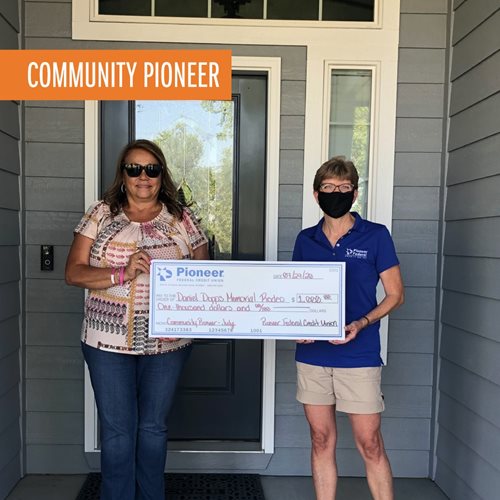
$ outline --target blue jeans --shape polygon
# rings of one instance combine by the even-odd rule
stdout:
[[[100,421],[102,490],[100,500],[165,500],[164,473],[167,450],[167,421],[181,370],[191,350],[191,345],[169,353],[154,355],[134,355],[108,352],[82,344],[83,355],[88,366],[97,406]]]

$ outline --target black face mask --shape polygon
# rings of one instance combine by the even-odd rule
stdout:
[[[318,199],[319,205],[322,211],[329,216],[335,218],[339,218],[349,212],[353,204],[354,198],[354,190],[348,193],[334,192],[330,193],[318,192]]]

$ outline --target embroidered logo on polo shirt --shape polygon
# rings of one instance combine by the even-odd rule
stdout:
[[[363,259],[367,259],[368,254],[368,250],[363,250],[346,248],[346,252],[345,257],[352,258]]]

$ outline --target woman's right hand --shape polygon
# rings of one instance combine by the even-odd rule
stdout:
[[[145,251],[139,250],[131,255],[128,263],[125,268],[124,275],[125,281],[129,281],[135,279],[139,274],[144,273],[149,274],[150,270],[150,264],[151,260],[149,256]]]
[[[300,339],[295,341],[297,342],[295,343],[302,344],[308,344],[316,342],[314,341],[316,340],[306,339]]]

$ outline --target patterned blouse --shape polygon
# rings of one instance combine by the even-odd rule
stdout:
[[[188,209],[184,209],[182,221],[177,220],[164,205],[158,216],[147,222],[131,222],[122,210],[114,217],[107,204],[101,201],[91,205],[75,229],[75,232],[92,239],[93,243],[90,253],[90,266],[105,268],[116,268],[127,265],[130,254],[143,249],[152,259],[191,259],[193,250],[205,244],[207,240],[195,218]],[[83,342],[93,347],[111,351],[137,355],[142,354],[157,354],[175,350],[190,343],[189,338],[171,342],[148,337],[149,307],[149,274],[140,274],[136,279],[101,290],[89,290],[85,305],[85,311],[81,338]]]

